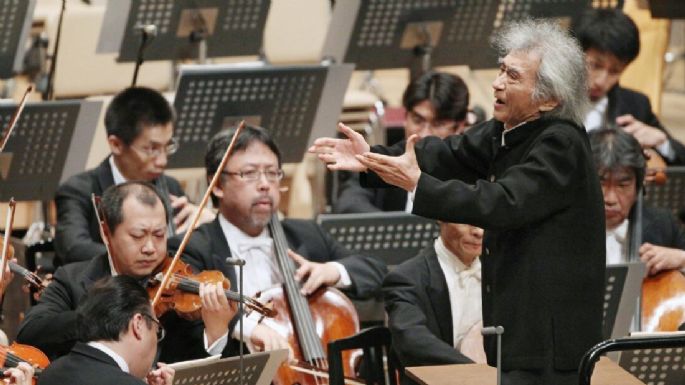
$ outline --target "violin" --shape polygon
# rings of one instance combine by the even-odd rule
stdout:
[[[51,363],[44,353],[38,349],[32,346],[15,343],[8,346],[0,345],[0,365],[3,371],[7,369],[15,367],[21,362],[25,362],[34,367],[34,374],[33,383],[36,384],[36,377],[40,376],[41,372]]]
[[[270,307],[265,305],[253,298],[245,296],[241,296],[237,293],[230,290],[230,281],[218,270],[207,270],[194,274],[191,267],[179,259],[173,266],[173,270],[170,281],[163,289],[159,300],[154,307],[155,314],[158,318],[168,311],[173,310],[182,317],[191,320],[201,319],[201,309],[202,305],[198,295],[200,283],[209,284],[222,283],[227,300],[234,302],[242,302],[249,309],[267,317],[273,317],[277,313]],[[149,281],[147,290],[150,297],[154,299],[160,289],[162,280],[168,269],[172,267],[172,259],[167,257]]]
[[[37,274],[31,271],[15,262],[11,261],[14,256],[14,247],[10,243],[8,246],[7,259],[9,260],[8,265],[10,271],[15,274],[22,277],[28,284],[39,292],[39,293],[47,287],[47,283]],[[0,235],[0,244],[4,245],[4,238]]]

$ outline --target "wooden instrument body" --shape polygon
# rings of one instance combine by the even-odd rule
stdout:
[[[680,325],[685,324],[685,276],[678,270],[662,271],[654,276],[648,276],[643,280],[642,291],[642,331],[648,332],[665,331],[677,331]]]
[[[359,332],[359,323],[356,311],[350,300],[339,291],[333,288],[321,288],[307,298],[314,326],[325,351],[327,352],[327,345],[329,341],[351,336]],[[270,299],[277,314],[273,319],[269,319],[268,326],[273,328],[282,335],[286,337],[295,357],[298,362],[306,362],[296,334],[294,317],[291,317],[290,308],[287,297],[282,287],[278,286],[263,292],[260,297]],[[294,369],[287,363],[282,364],[273,383],[277,385],[307,384],[318,385],[329,382],[324,378],[317,377]],[[344,371],[346,377],[355,377],[353,362],[352,351],[343,352]],[[323,361],[327,361],[326,356]]]

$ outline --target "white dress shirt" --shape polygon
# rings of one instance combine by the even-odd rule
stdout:
[[[129,373],[129,367],[126,361],[116,352],[105,345],[99,342],[91,341],[86,344],[90,346],[101,351],[106,354],[114,360],[123,372]]]
[[[475,259],[471,265],[467,267],[460,259],[445,247],[441,237],[439,237],[433,242],[440,266],[445,276],[449,294],[453,328],[453,345],[456,349],[460,349],[462,339],[472,327],[482,319],[481,282],[481,264],[479,258]]]
[[[627,231],[629,222],[626,218],[620,225],[613,229],[606,231],[606,263],[609,264],[627,263],[628,243]]]

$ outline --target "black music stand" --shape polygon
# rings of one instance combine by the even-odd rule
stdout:
[[[176,363],[168,365],[175,369],[174,384],[187,385],[227,385],[231,384],[242,385],[267,385],[271,383],[281,363],[287,359],[288,350],[283,349],[244,355],[244,371],[243,382],[240,377],[240,357],[233,357],[221,359],[203,359]]]
[[[259,55],[262,48],[263,33],[270,7],[271,0],[120,0],[108,2],[97,50],[98,53],[119,53],[118,62],[136,62],[141,38],[140,25],[156,25],[156,35],[145,51],[145,60],[166,60],[230,56]]]
[[[69,149],[86,149],[90,148],[99,117],[102,103],[94,101],[70,100],[27,104],[8,142],[4,152],[0,154],[0,201],[6,201],[13,197],[19,201],[29,201],[36,200],[46,202],[52,200],[59,184],[75,173],[84,171],[88,155],[88,151],[69,151]],[[14,104],[0,106],[0,126],[5,127],[16,107]]]
[[[37,0],[0,0],[0,78],[4,79],[12,77],[22,69],[26,45],[25,42],[31,27],[33,13]]]
[[[645,202],[650,206],[667,209],[671,211],[676,218],[680,218],[681,214],[685,208],[685,166],[676,166],[666,168],[667,181],[664,185],[658,185],[651,183],[645,185]]]
[[[685,18],[685,7],[683,7],[683,2],[679,0],[649,0],[648,2],[652,17],[653,18],[680,19]]]
[[[439,227],[436,221],[422,217],[402,212],[382,212],[378,213],[340,214],[323,214],[318,216],[317,222],[334,237],[337,241],[350,250],[377,256],[383,259],[388,266],[394,266],[416,255],[421,250],[432,243],[439,234]]]
[[[645,273],[645,267],[643,263],[639,262],[633,262],[620,264],[607,265],[606,272],[605,289],[603,311],[603,339],[626,337],[629,333],[633,318],[636,313],[637,300],[641,292],[642,279]]]
[[[315,138],[335,135],[337,123],[353,65],[267,66],[263,65],[195,65],[182,67],[174,104],[178,115],[175,131],[181,150],[169,160],[169,168],[202,167],[206,145],[215,133],[223,129],[236,126],[243,118],[247,123],[265,127],[280,149],[283,162],[300,162],[307,148]]]
[[[331,23],[322,52],[322,56],[331,58],[338,62],[356,63],[357,69],[363,70],[414,67],[417,59],[422,61],[422,70],[426,71],[434,66],[469,65],[472,69],[497,67],[497,58],[489,40],[492,33],[506,22],[533,17],[558,18],[576,18],[590,4],[590,0],[557,0],[552,2],[541,0],[481,0],[399,0],[385,1],[363,0],[346,0],[336,2]]]
[[[680,385],[685,384],[685,346],[677,347],[642,349],[628,350],[621,352],[620,356],[619,365],[634,376],[647,385]],[[655,335],[649,333],[644,336],[646,337]],[[640,336],[635,337],[631,336],[631,338],[640,338]]]

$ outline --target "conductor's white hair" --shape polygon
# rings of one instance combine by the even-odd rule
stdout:
[[[545,116],[554,116],[572,121],[581,126],[590,104],[587,93],[586,70],[583,52],[578,42],[555,22],[539,20],[525,20],[507,24],[494,36],[493,44],[501,57],[513,52],[531,52],[540,56],[540,61],[533,98],[537,102],[553,100],[558,102],[558,106],[550,111],[541,113]]]

